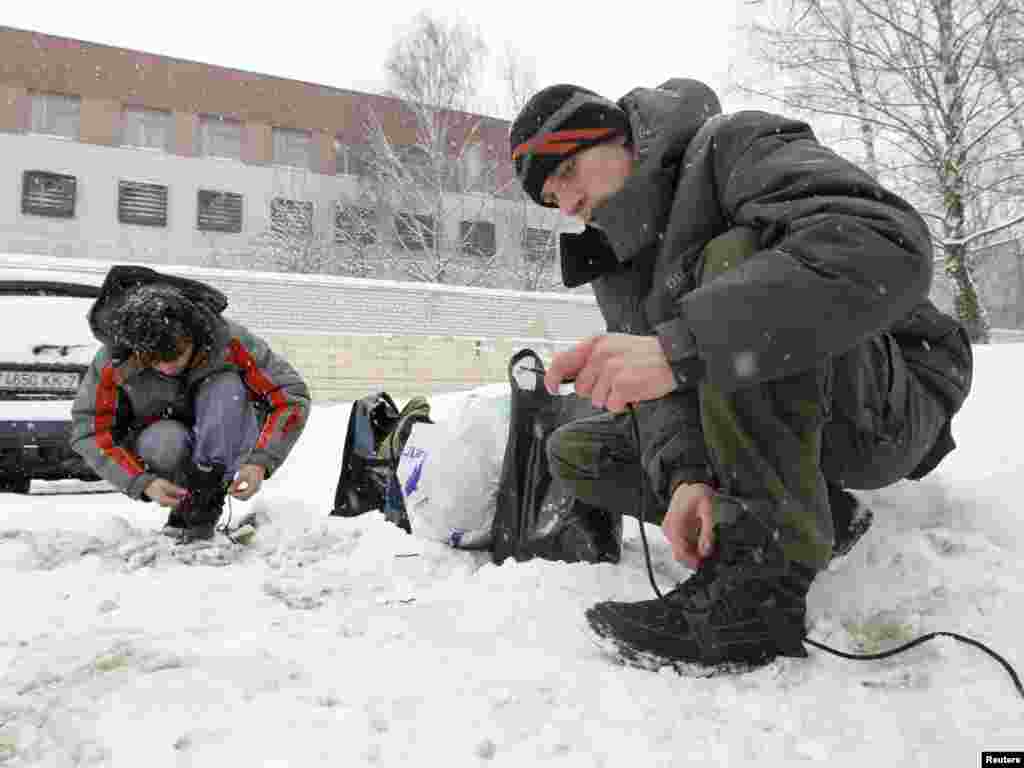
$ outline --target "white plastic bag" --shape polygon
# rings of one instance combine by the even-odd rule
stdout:
[[[400,459],[397,475],[413,535],[440,541],[459,548],[484,548],[491,543],[491,529],[496,511],[497,495],[510,418],[510,393],[471,392],[454,404],[447,416],[432,423],[414,423]]]

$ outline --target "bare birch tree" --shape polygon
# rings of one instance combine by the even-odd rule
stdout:
[[[370,109],[367,118],[367,134],[371,152],[369,174],[375,184],[375,195],[385,212],[385,235],[391,242],[391,268],[412,280],[476,285],[492,283],[498,256],[494,211],[497,161],[496,151],[481,140],[481,117],[471,113],[487,48],[478,33],[463,22],[446,23],[424,12],[416,17],[409,32],[394,43],[386,63],[393,96],[401,102],[401,125],[387,123],[388,117]]]
[[[785,86],[780,92],[747,86],[743,90],[776,99],[790,110],[826,117],[825,125],[842,129],[857,125],[860,145],[851,152],[871,172],[916,204],[929,221],[939,251],[937,257],[954,286],[956,311],[975,341],[988,340],[988,321],[977,292],[971,246],[1024,220],[1024,199],[1020,194],[1024,153],[1020,130],[1024,92],[1024,70],[1020,48],[1020,11],[1015,0],[780,0],[775,18],[753,30],[763,44],[762,57],[782,76]]]
[[[269,226],[253,240],[255,266],[273,271],[314,274],[331,272],[335,260],[330,240],[314,226],[314,202],[280,197],[272,199]]]
[[[507,265],[513,288],[526,291],[541,291],[564,290],[556,263],[558,231],[553,223],[555,216],[539,217],[537,207],[514,177],[503,194],[509,201],[507,220],[510,231],[516,233],[517,248]],[[499,64],[499,77],[504,87],[507,112],[513,119],[538,89],[535,68],[511,45],[507,45]]]
[[[361,179],[357,182],[359,190],[354,194],[335,201],[332,213],[334,220],[334,244],[337,251],[337,274],[355,277],[379,277],[379,262],[386,252],[381,235],[380,220],[380,196],[372,181]]]
[[[325,206],[320,179],[307,169],[295,167],[278,167],[274,171],[267,226],[251,239],[241,258],[233,256],[251,268],[272,271],[311,274],[325,274],[363,277],[372,276],[375,266],[365,252],[368,246],[362,245],[353,252],[346,238],[348,230],[341,227],[345,215],[352,212],[347,208]]]

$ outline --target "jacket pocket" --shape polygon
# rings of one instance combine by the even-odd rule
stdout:
[[[959,410],[970,391],[973,374],[973,351],[965,328],[953,318],[939,311],[929,303],[915,310],[906,320],[893,330],[893,334],[900,347],[908,368],[918,377],[926,388],[942,400],[950,417]]]

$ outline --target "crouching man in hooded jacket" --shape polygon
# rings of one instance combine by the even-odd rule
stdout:
[[[577,85],[555,85],[536,93],[513,122],[509,147],[518,178],[531,199],[582,221],[582,233],[561,235],[562,275],[568,287],[591,283],[608,330],[555,356],[546,373],[549,390],[574,377],[576,392],[606,412],[558,427],[546,445],[552,472],[587,503],[634,514],[640,499],[652,497],[649,520],[660,523],[675,556],[697,572],[662,600],[599,603],[586,614],[595,633],[626,662],[647,666],[682,662],[710,667],[764,663],[778,655],[804,656],[806,594],[816,574],[857,539],[856,498],[846,489],[874,489],[927,474],[955,447],[949,424],[971,388],[972,351],[963,327],[928,301],[934,254],[928,228],[917,211],[860,169],[820,144],[806,123],[759,111],[722,114],[717,97],[705,84],[690,80],[672,80],[657,88],[636,88],[616,103]],[[635,408],[639,445],[635,444],[629,403]]]
[[[305,426],[310,407],[309,388],[291,365],[272,351],[265,341],[222,315],[228,301],[222,293],[206,284],[136,266],[112,267],[88,316],[94,334],[102,345],[82,383],[72,409],[71,447],[104,479],[132,498],[151,501],[171,510],[163,532],[188,540],[212,537],[227,495],[247,501],[285,460]]]

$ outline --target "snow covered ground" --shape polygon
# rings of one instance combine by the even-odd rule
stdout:
[[[775,765],[820,761],[835,765],[978,766],[981,750],[1024,750],[1024,705],[1003,669],[978,650],[944,638],[881,662],[846,661],[812,650],[809,660],[785,660],[742,676],[694,679],[615,666],[598,652],[585,629],[583,610],[601,598],[649,599],[637,526],[629,526],[621,565],[570,565],[540,561],[494,566],[487,557],[407,536],[374,513],[354,520],[328,518],[349,406],[318,407],[291,460],[251,503],[234,505],[234,514],[262,510],[271,519],[248,548],[199,550],[186,563],[154,531],[164,520],[160,509],[108,493],[73,494],[75,483],[35,484],[32,496],[0,496],[0,766],[288,766],[411,765],[466,766]],[[986,642],[1024,669],[1024,520],[1020,502],[1024,480],[1024,410],[1019,406],[1024,343],[978,348],[976,388],[953,428],[961,447],[927,480],[860,495],[875,509],[876,524],[849,557],[818,578],[809,599],[811,637],[848,650],[876,650],[934,629],[961,632]],[[656,573],[663,587],[686,575],[651,528]],[[458,401],[450,396],[433,399],[435,418]]]

